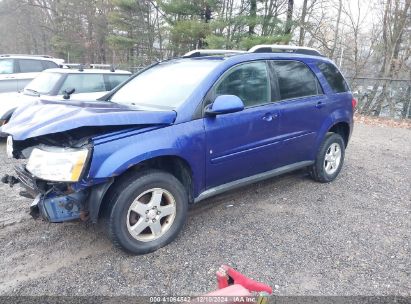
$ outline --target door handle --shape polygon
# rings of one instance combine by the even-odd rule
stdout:
[[[315,106],[315,107],[319,109],[323,107],[324,105],[325,104],[321,101],[318,101]]]
[[[261,118],[264,120],[268,122],[272,121],[274,119],[278,118],[279,114],[277,113],[267,113]]]

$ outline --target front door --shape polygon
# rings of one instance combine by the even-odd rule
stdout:
[[[256,61],[235,66],[226,72],[211,91],[209,99],[213,101],[217,95],[236,95],[243,101],[245,109],[240,112],[205,117],[204,121],[206,136],[206,188],[210,188],[273,169],[277,166],[276,161],[280,143],[280,136],[279,132],[281,115],[278,104],[272,101],[272,91],[268,69],[266,61]]]

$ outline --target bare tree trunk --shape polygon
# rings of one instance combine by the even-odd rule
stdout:
[[[250,17],[248,33],[250,36],[254,34],[255,34],[254,29],[255,29],[257,8],[257,0],[250,0],[250,10],[249,19]]]
[[[402,118],[411,118],[411,83],[409,83],[408,86],[407,90],[404,95],[403,101],[403,105],[401,115]],[[409,74],[411,78],[411,70]]]
[[[342,7],[342,0],[339,0],[339,5],[337,17],[335,29],[335,34],[332,48],[330,54],[330,58],[333,58],[336,48],[339,32],[340,21],[341,17]]]
[[[294,1],[292,0],[288,0],[287,14],[285,27],[284,34],[288,36],[285,42],[285,44],[288,44],[291,37],[292,22],[292,18],[294,5]]]
[[[305,19],[307,11],[307,4],[308,0],[304,0],[303,5],[301,17],[300,24],[299,44],[299,46],[303,46],[304,45],[305,27]]]
[[[374,104],[373,109],[374,110],[370,111],[372,115],[378,117],[380,116],[383,104],[383,103],[387,101],[387,94],[386,89],[388,85],[387,86],[387,81],[385,81],[382,87],[382,92],[378,95]]]

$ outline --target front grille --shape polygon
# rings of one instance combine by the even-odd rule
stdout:
[[[18,178],[21,184],[27,191],[28,192],[34,196],[41,192],[38,188],[35,180],[31,174],[26,170],[24,166],[20,165],[16,165],[14,168]]]

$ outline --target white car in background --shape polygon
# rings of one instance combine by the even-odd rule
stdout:
[[[45,55],[24,55],[2,54],[0,57],[0,93],[7,92],[17,92],[21,90],[42,71],[47,69],[63,67],[64,60]]]
[[[0,93],[0,126],[8,122],[16,108],[22,105],[25,105],[39,99],[56,100],[63,102],[65,93],[74,90],[74,93],[70,94],[68,98],[86,100],[95,100],[103,96],[121,83],[128,79],[131,75],[129,71],[116,70],[90,69],[60,69],[50,69],[42,72],[34,79],[20,92]]]

